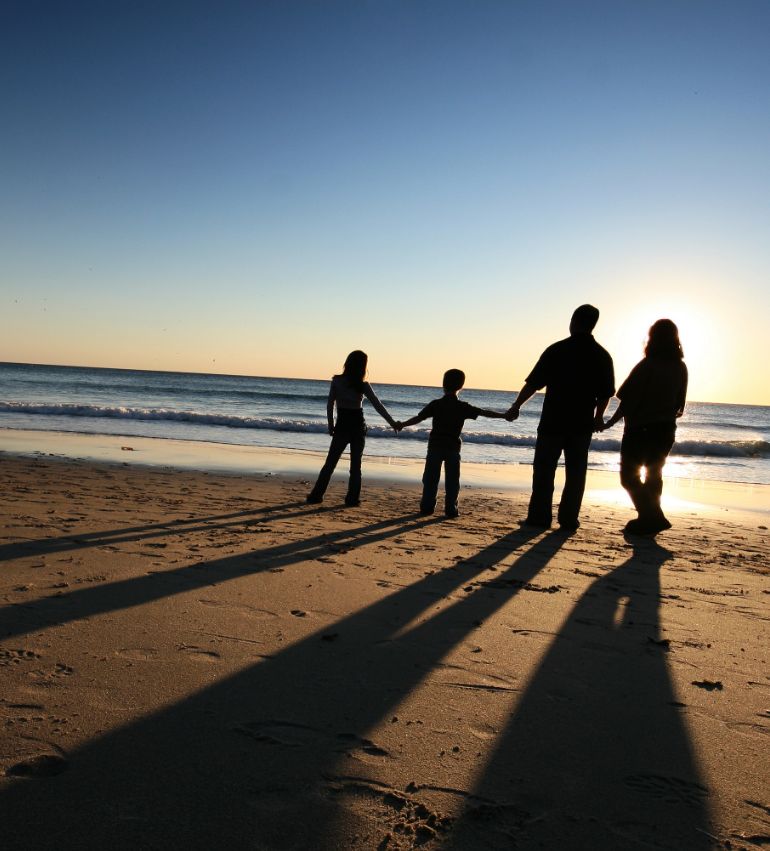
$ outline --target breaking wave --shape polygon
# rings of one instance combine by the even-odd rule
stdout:
[[[326,423],[321,420],[314,421],[276,417],[252,417],[159,408],[116,407],[70,404],[32,404],[16,402],[0,402],[0,413],[81,418],[183,423],[239,429],[266,430],[326,434]],[[770,443],[762,440],[742,441],[689,441],[676,442],[673,454],[684,456],[734,458],[770,458]],[[464,443],[519,447],[534,447],[536,435],[528,435],[473,431],[463,434]],[[619,452],[621,440],[596,437],[592,443],[592,450],[600,452]],[[398,440],[427,441],[429,429],[408,429],[400,433]],[[394,438],[393,430],[382,426],[369,426],[368,436],[374,438]]]

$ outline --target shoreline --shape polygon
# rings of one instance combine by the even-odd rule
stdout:
[[[162,438],[47,431],[4,429],[0,431],[0,457],[44,457],[54,459],[237,475],[296,476],[311,480],[316,476],[325,454],[313,450],[247,446]],[[770,485],[727,482],[703,479],[668,477],[664,483],[663,505],[667,512],[681,513],[706,509],[710,513],[738,512],[756,517],[770,515]],[[530,491],[532,468],[529,464],[486,464],[463,461],[461,479],[463,489],[474,488],[496,491]],[[364,481],[420,485],[424,460],[364,455]],[[621,487],[616,473],[588,469],[584,504],[612,505],[633,513],[627,496]],[[332,481],[339,481],[347,476],[346,456],[342,457]],[[560,465],[556,478],[556,499],[563,482],[563,469]]]

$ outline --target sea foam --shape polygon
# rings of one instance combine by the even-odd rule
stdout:
[[[160,408],[74,404],[32,404],[17,402],[0,402],[0,413],[8,413],[79,418],[116,419],[156,422],[160,421],[232,428],[320,434],[327,433],[326,422],[280,417],[253,417]],[[733,441],[686,440],[676,443],[673,451],[675,455],[723,458],[770,458],[770,443],[762,440]],[[464,443],[518,447],[534,447],[537,436],[476,431],[467,433],[463,437]],[[620,449],[620,439],[595,436],[591,447],[593,451],[615,453]],[[429,428],[404,429],[398,436],[399,440],[428,441]],[[396,437],[392,429],[378,425],[369,427],[367,433],[370,438],[391,438]]]

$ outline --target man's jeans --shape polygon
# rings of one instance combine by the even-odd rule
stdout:
[[[456,514],[458,510],[458,504],[461,456],[460,449],[429,445],[422,479],[423,485],[423,493],[420,505],[420,510],[425,513],[431,513],[435,508],[442,465],[445,473],[445,514]]]
[[[558,522],[565,527],[574,527],[578,525],[578,518],[585,487],[588,454],[592,433],[589,431],[576,433],[538,433],[533,466],[533,486],[527,519],[535,525],[550,526],[552,519],[552,508],[555,472],[560,456],[564,452],[565,468],[565,484],[558,511]]]

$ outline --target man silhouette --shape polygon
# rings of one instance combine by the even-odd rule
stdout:
[[[593,339],[592,332],[599,318],[599,310],[591,305],[583,304],[574,311],[569,327],[570,336],[550,346],[544,351],[506,415],[509,421],[517,419],[521,406],[538,390],[547,387],[538,429],[533,468],[533,484],[526,525],[548,528],[551,524],[555,471],[563,451],[565,464],[565,484],[558,511],[558,521],[561,529],[574,532],[579,526],[579,513],[585,486],[588,451],[593,431],[603,426],[603,414],[615,390],[612,357]]]

